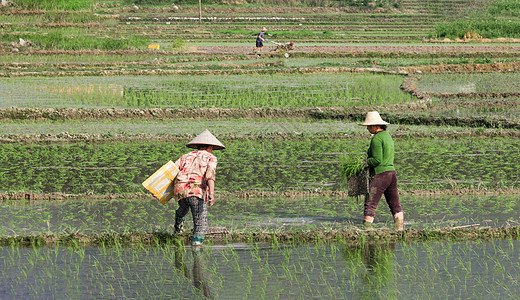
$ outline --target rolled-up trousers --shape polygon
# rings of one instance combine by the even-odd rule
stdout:
[[[375,211],[378,204],[383,194],[392,214],[393,215],[403,211],[401,204],[400,206],[397,184],[396,171],[387,171],[373,176],[372,181],[370,185],[370,195],[369,199],[365,202],[364,215],[366,216],[375,217]]]

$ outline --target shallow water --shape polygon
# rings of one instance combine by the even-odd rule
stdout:
[[[50,299],[54,298],[71,299],[121,299],[144,298],[169,299],[202,299],[206,297],[218,299],[310,299],[387,299],[391,298],[410,299],[513,299],[520,293],[520,275],[519,241],[506,240],[486,242],[429,242],[409,244],[398,243],[368,244],[350,247],[346,243],[293,245],[271,244],[235,244],[194,248],[168,244],[160,247],[146,247],[135,245],[131,248],[119,247],[110,248],[76,247],[34,248],[0,247],[1,278],[0,287],[0,299]]]
[[[427,92],[448,93],[517,93],[519,90],[520,75],[518,73],[506,72],[504,73],[493,73],[441,74],[424,74],[420,76],[417,84],[418,90]]]
[[[123,200],[101,201],[78,200],[42,202],[16,201],[0,203],[0,218],[2,222],[0,229],[0,235],[19,235],[53,233],[82,233],[87,234],[149,232],[173,232],[174,215],[178,205],[174,202],[163,205],[154,200],[144,201],[127,199]],[[224,227],[232,231],[285,230],[291,231],[334,228],[340,229],[346,226],[362,224],[363,214],[363,201],[333,197],[315,197],[297,197],[290,199],[275,197],[240,199],[236,198],[218,199],[216,205],[209,208],[209,225],[213,227]],[[423,229],[473,225],[499,227],[520,225],[520,204],[517,200],[517,195],[487,196],[483,195],[459,196],[451,196],[443,195],[430,197],[407,195],[401,197],[408,228]],[[382,200],[376,211],[376,227],[392,227],[393,220],[386,203]],[[189,213],[185,221],[187,229],[192,227],[191,215]]]

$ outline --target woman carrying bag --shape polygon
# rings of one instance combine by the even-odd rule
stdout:
[[[179,233],[182,231],[184,218],[191,208],[194,225],[192,243],[193,246],[203,245],[207,224],[207,204],[212,205],[215,203],[214,194],[216,165],[217,167],[217,158],[212,154],[213,150],[218,150],[225,149],[224,145],[206,129],[185,146],[197,149],[180,157],[174,164],[179,168],[179,172],[174,182],[174,199],[178,202],[179,206],[175,214],[175,233]]]

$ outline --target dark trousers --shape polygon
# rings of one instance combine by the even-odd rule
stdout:
[[[190,197],[184,198],[178,201],[179,207],[176,211],[175,218],[175,226],[176,230],[181,227],[185,217],[190,209],[191,208],[192,215],[194,224],[193,235],[193,239],[199,239],[203,240],[204,238],[207,227],[207,206],[205,201],[198,197],[192,196]]]
[[[366,216],[375,217],[375,211],[378,204],[383,194],[391,211],[392,215],[403,211],[399,201],[399,197],[397,185],[396,171],[387,171],[373,176],[372,181],[370,185],[370,197],[365,203],[364,215]]]

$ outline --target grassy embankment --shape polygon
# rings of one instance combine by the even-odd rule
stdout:
[[[516,0],[501,0],[490,2],[482,11],[474,12],[467,18],[455,21],[447,22],[436,25],[435,30],[435,34],[437,38],[465,39],[476,39],[517,38],[520,30],[520,2]]]

